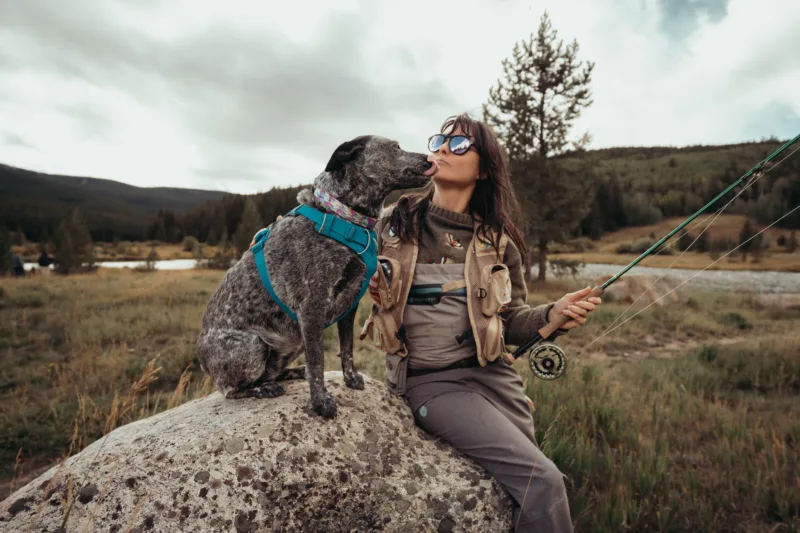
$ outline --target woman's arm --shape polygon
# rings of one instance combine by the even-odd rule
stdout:
[[[504,262],[509,270],[512,288],[511,300],[505,311],[501,315],[505,323],[505,342],[509,345],[519,346],[528,340],[540,329],[548,323],[547,315],[556,302],[545,303],[536,307],[532,307],[526,303],[527,297],[527,287],[525,283],[521,254],[515,244],[509,239],[504,256]],[[569,330],[559,329],[546,340],[551,341]]]

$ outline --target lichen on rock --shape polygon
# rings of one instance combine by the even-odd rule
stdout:
[[[286,394],[278,398],[227,400],[217,393],[121,427],[25,486],[0,504],[0,531],[57,531],[69,510],[65,531],[151,532],[362,531],[507,531],[511,516],[510,500],[501,487],[479,466],[418,428],[405,402],[389,394],[382,382],[366,377],[364,391],[345,388],[341,372],[326,372],[325,381],[340,410],[333,421],[321,418],[311,411],[306,381],[286,382]]]

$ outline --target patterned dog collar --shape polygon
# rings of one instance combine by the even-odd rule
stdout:
[[[357,212],[345,205],[325,190],[314,188],[314,196],[323,203],[330,210],[343,219],[356,224],[365,228],[371,231],[375,226],[377,221],[375,218],[367,216]]]

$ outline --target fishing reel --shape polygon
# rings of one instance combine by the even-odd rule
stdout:
[[[529,354],[529,365],[534,375],[541,379],[550,381],[558,378],[562,376],[566,369],[566,356],[564,350],[556,344],[550,343],[542,343],[533,348]]]

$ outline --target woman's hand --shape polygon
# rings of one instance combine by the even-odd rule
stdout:
[[[253,238],[250,244],[248,249],[252,249],[252,248],[255,244],[257,236],[266,228],[261,229],[263,230],[259,230]],[[278,215],[276,221],[282,219],[282,215]]]
[[[566,329],[571,329],[584,324],[589,313],[602,303],[601,298],[597,297],[591,297],[587,300],[583,300],[591,291],[591,287],[587,287],[579,291],[567,294],[557,301],[548,314],[547,318],[548,322],[552,322],[558,315],[563,315],[572,319],[564,324],[561,328]]]

